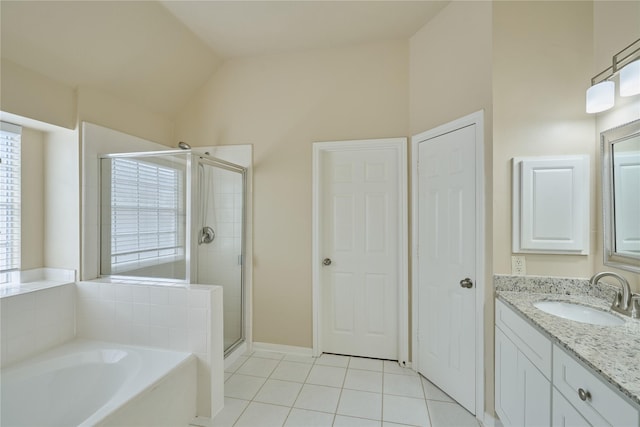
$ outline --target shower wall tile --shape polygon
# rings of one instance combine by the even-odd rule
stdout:
[[[223,391],[222,304],[222,288],[215,286],[199,286],[183,287],[90,281],[77,283],[76,289],[77,301],[77,336],[83,338],[149,346],[194,353],[199,360],[198,377],[198,390],[205,390],[198,396],[198,414],[209,417],[212,409],[221,406]]]
[[[29,357],[70,340],[75,336],[75,292],[73,283],[1,298],[0,301],[0,363],[3,367]]]

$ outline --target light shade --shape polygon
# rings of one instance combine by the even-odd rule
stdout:
[[[620,96],[630,96],[640,94],[640,59],[630,63],[620,70]]]
[[[611,81],[603,81],[589,88],[586,93],[586,113],[596,113],[607,110],[613,107],[615,102],[615,84]]]

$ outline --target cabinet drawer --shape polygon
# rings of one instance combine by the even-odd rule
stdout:
[[[582,427],[590,425],[575,408],[553,387],[553,396],[552,427]]]
[[[499,300],[496,300],[496,309],[495,318],[496,325],[542,373],[546,378],[551,379],[552,355],[552,345],[549,339],[511,309]]]
[[[640,412],[622,396],[614,391],[600,379],[593,374],[585,367],[559,347],[553,345],[553,384],[564,396],[582,415],[591,425],[609,425],[618,427],[629,426],[637,427],[640,422]],[[589,392],[590,397],[583,401],[579,396],[578,389]]]

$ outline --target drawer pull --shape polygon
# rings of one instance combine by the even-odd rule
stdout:
[[[585,391],[584,389],[580,388],[578,390],[578,394],[581,400],[584,401],[589,400],[591,399],[591,395],[589,391]]]

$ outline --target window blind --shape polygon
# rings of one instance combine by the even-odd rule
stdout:
[[[20,208],[21,190],[21,151],[20,147],[21,137],[21,127],[0,121],[0,272],[6,272],[20,269],[20,220],[21,212]]]
[[[156,163],[142,161],[138,159],[114,158],[111,165],[111,272],[119,272],[119,266],[129,269],[134,265],[144,266],[172,260],[184,253],[183,234],[180,229],[180,215],[183,197],[182,184],[182,176],[179,170]]]

